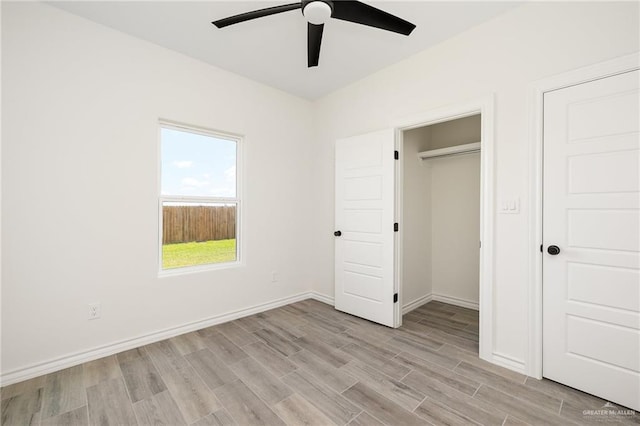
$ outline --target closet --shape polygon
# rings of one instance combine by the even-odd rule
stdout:
[[[430,299],[478,310],[479,293],[480,181],[481,117],[480,114],[403,131],[403,193],[403,233],[402,290],[403,306],[416,307]]]

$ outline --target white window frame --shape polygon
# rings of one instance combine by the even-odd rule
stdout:
[[[170,276],[237,267],[242,265],[242,236],[241,232],[242,212],[242,156],[243,136],[236,134],[208,129],[203,127],[184,124],[166,120],[160,120],[158,124],[158,180],[157,184],[158,204],[158,276]],[[169,129],[232,141],[236,143],[236,197],[178,196],[166,196],[162,194],[162,129]],[[164,202],[184,202],[230,204],[236,204],[235,236],[236,244],[236,260],[231,262],[205,264],[177,268],[163,269],[162,259],[163,245],[163,206]]]

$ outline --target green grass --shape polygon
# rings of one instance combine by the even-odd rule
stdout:
[[[236,260],[236,239],[223,240],[169,244],[163,245],[162,256],[163,269],[179,268],[182,267],[209,264],[231,262]]]

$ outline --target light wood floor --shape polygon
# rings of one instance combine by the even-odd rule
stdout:
[[[132,350],[7,387],[2,389],[2,425],[162,425],[251,425],[255,424],[380,425],[446,424],[539,425],[600,424],[613,421],[640,425],[639,416],[584,416],[584,410],[601,410],[605,401],[547,380],[539,381],[478,360],[478,317],[475,311],[435,302],[429,303],[405,316],[403,328],[394,330],[339,312],[320,302],[307,300],[297,303]]]

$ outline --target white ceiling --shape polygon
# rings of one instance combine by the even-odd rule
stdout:
[[[277,1],[56,1],[49,4],[110,27],[304,98],[315,99],[454,36],[515,6],[514,2],[367,1],[367,3],[414,23],[418,26],[409,37],[332,18],[325,26],[319,67],[307,69],[306,36],[306,22],[299,9],[218,29],[210,21],[257,9],[295,2],[295,0]]]

